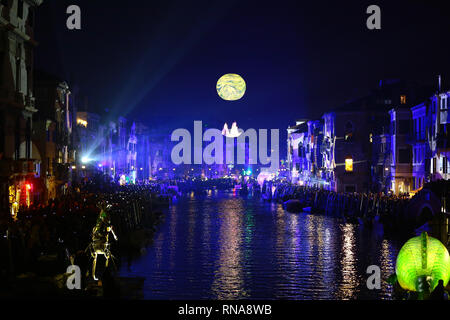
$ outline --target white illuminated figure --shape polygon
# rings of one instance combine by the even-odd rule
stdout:
[[[227,123],[225,123],[222,131],[222,135],[227,136],[229,135],[229,131]]]
[[[221,134],[229,138],[235,138],[239,137],[242,133],[242,131],[239,131],[239,129],[236,122],[233,122],[231,129],[232,130],[229,130],[226,122],[224,125],[224,127]]]

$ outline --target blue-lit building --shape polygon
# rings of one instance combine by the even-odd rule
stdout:
[[[287,157],[291,183],[317,187],[338,192],[380,192],[407,193],[415,189],[416,185],[423,184],[426,161],[430,161],[430,172],[433,172],[435,179],[448,179],[448,132],[447,128],[448,114],[444,95],[440,94],[431,99],[440,109],[429,114],[430,134],[424,135],[422,119],[419,125],[418,140],[412,140],[414,134],[413,119],[423,117],[423,107],[413,107],[430,95],[431,89],[416,84],[394,80],[380,81],[379,87],[365,97],[353,100],[323,115],[320,121],[306,121],[288,128],[288,152]],[[429,153],[423,151],[424,147],[429,145],[434,146]],[[410,111],[412,106],[414,115]]]
[[[449,103],[450,91],[439,92],[432,96],[424,102],[411,108],[412,115],[413,137],[412,143],[413,149],[413,176],[414,190],[423,187],[424,183],[437,180],[450,180],[449,166],[450,150],[450,142],[449,127],[450,129]]]

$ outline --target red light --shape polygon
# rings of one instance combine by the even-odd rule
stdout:
[[[25,185],[27,190],[31,190],[32,186],[31,184],[27,184]]]

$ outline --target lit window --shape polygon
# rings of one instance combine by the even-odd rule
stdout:
[[[88,124],[86,120],[81,119],[77,119],[77,124],[84,127],[87,127],[87,123]]]
[[[445,98],[442,98],[441,103],[441,110],[443,110],[447,109],[447,97],[443,97]]]
[[[406,104],[406,95],[401,95],[400,98],[400,103],[402,104]]]
[[[354,171],[353,170],[353,159],[351,158],[346,158],[345,161],[345,171],[350,172]]]

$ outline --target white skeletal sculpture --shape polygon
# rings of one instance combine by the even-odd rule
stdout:
[[[97,259],[100,254],[104,256],[106,260],[105,266],[107,269],[109,262],[110,258],[114,258],[112,255],[110,250],[109,235],[111,233],[117,242],[118,238],[114,232],[109,220],[107,217],[106,212],[102,210],[100,214],[100,218],[97,223],[93,230],[92,235],[92,241],[88,248],[90,248],[91,255],[93,259],[92,272],[93,279],[97,281],[98,279],[96,276],[96,267]]]

